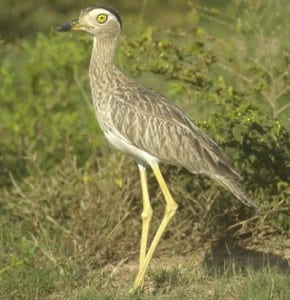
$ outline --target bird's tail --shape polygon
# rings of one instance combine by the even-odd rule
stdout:
[[[224,187],[228,190],[239,199],[242,203],[251,208],[252,208],[257,212],[258,212],[258,208],[255,202],[250,198],[248,196],[243,190],[240,186],[238,182],[230,178],[218,176],[220,177],[217,177],[213,178],[218,181],[218,183]]]

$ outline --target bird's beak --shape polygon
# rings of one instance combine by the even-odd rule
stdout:
[[[57,31],[63,32],[75,30],[82,30],[84,29],[83,25],[79,22],[79,19],[75,19],[63,24],[57,27]]]

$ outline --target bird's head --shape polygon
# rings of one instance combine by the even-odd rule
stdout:
[[[107,37],[115,37],[119,35],[121,31],[122,22],[120,16],[117,12],[110,8],[104,7],[89,7],[82,10],[79,17],[71,21],[58,26],[57,30],[62,32],[65,31],[71,31],[73,30],[84,31],[98,38]]]

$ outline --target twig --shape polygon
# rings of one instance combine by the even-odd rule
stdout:
[[[251,84],[254,82],[248,78],[235,70],[232,68],[226,65],[221,63],[217,63],[218,66],[222,67],[222,68],[227,70],[236,75],[240,78],[247,82],[247,83]]]
[[[61,275],[65,274],[63,269],[58,263],[56,259],[57,258],[55,258],[40,246],[38,241],[35,236],[31,233],[30,234],[30,235],[33,240],[35,247],[37,247],[42,252],[44,256],[56,266],[58,267]]]
[[[228,230],[235,228],[241,225],[247,224],[247,223],[256,219],[260,218],[260,216],[253,216],[253,217],[242,221],[228,227]]]
[[[13,185],[16,189],[20,196],[28,200],[27,196],[23,193],[21,189],[14,178],[13,174],[10,172],[8,172],[10,178]]]
[[[113,269],[111,272],[110,276],[111,278],[117,273],[119,268],[128,260],[128,257],[124,257],[126,258],[122,258],[118,263]]]
[[[286,104],[277,110],[276,115],[277,116],[281,113],[288,108],[290,108],[290,103],[288,103]]]
[[[115,233],[116,233],[118,228],[123,221],[127,218],[130,213],[127,211],[121,219],[114,227],[108,235],[108,239],[112,238]]]
[[[73,77],[78,88],[88,106],[91,111],[95,111],[94,110],[92,103],[89,98],[83,87],[83,86],[75,72],[73,72]]]

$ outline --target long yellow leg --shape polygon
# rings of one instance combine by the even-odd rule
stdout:
[[[133,287],[133,291],[141,287],[144,281],[144,276],[152,257],[161,237],[165,230],[169,222],[174,215],[178,207],[177,203],[175,202],[170,193],[163,177],[160,171],[158,164],[152,164],[151,167],[153,171],[158,182],[165,199],[166,203],[165,211],[164,216],[156,233],[150,246],[146,256],[144,262],[140,268],[136,278]]]
[[[142,229],[141,242],[140,251],[139,268],[140,270],[144,263],[146,254],[147,246],[148,235],[150,223],[152,216],[152,208],[150,202],[148,190],[147,180],[146,169],[143,165],[139,164],[138,165],[138,166],[140,173],[142,192],[143,206],[143,210],[141,215],[142,219]],[[141,286],[143,283],[142,281]]]

